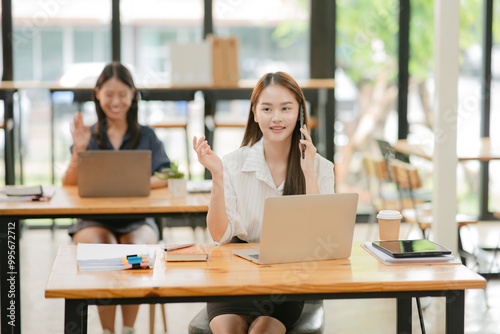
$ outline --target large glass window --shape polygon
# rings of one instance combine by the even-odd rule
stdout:
[[[360,192],[359,212],[367,212],[371,210],[370,195],[366,190],[362,160],[363,153],[378,150],[373,139],[384,139],[393,143],[397,138],[397,113],[395,109],[397,94],[397,50],[398,18],[398,1],[375,1],[337,0],[337,37],[336,58],[337,62],[336,81],[337,118],[335,124],[335,158],[336,188],[337,192]]]
[[[461,2],[460,14],[460,35],[459,46],[461,55],[458,87],[457,152],[469,151],[479,146],[480,141],[481,115],[481,107],[482,101],[481,92],[482,82],[481,77],[482,55],[482,32],[483,18],[481,1],[468,0]],[[475,215],[479,215],[479,161],[459,163],[457,171],[457,195],[459,212]]]
[[[58,29],[56,30],[45,30],[41,32],[41,58],[40,58],[42,66],[41,67],[41,77],[42,81],[56,81],[61,74],[61,70],[60,66],[63,62],[63,33]]]
[[[238,37],[239,45],[240,77],[244,79],[254,79],[259,78],[267,72],[284,71],[290,74],[297,79],[304,79],[309,78],[309,0],[295,0],[291,1],[273,0],[239,1],[213,0],[214,33],[218,36],[225,37]]]
[[[101,63],[108,62],[111,58],[111,36],[109,27],[95,27],[77,26],[73,28],[73,45],[74,63],[90,63],[94,62]]]
[[[80,80],[84,80],[87,67],[77,64],[106,62],[111,60],[110,28],[111,16],[111,1],[93,0],[53,1],[22,0],[12,0],[13,14],[13,36],[14,80],[57,81],[64,79],[73,84],[78,84]],[[98,66],[102,68],[102,64],[95,64]]]
[[[203,41],[203,0],[150,0],[144,1],[122,0],[120,8],[120,18],[122,26],[122,60],[133,72],[137,86],[154,86],[171,82],[172,70],[170,52],[172,43],[193,43]],[[170,159],[178,163],[180,170],[193,172],[201,176],[203,172],[202,166],[198,164],[193,154],[191,160],[193,166],[188,166],[187,154],[194,153],[186,141],[186,136],[191,139],[193,134],[203,133],[203,121],[200,114],[203,110],[201,101],[152,101],[140,103],[139,120],[142,124],[152,125],[164,123],[173,124],[181,124],[186,122],[189,113],[189,125],[187,129],[180,128],[156,129],[157,134],[164,144],[167,153]]]
[[[239,1],[213,0],[214,35],[224,38],[236,37],[238,41],[239,78],[256,80],[266,73],[280,71],[286,72],[296,79],[309,79],[309,34],[310,0],[271,0]],[[249,110],[249,100],[244,100],[234,101],[218,101],[217,106],[217,113],[215,117],[215,123],[220,124],[228,123],[241,125],[238,127],[219,127],[215,133],[214,146],[216,153],[222,156],[238,148],[243,138],[244,128]]]
[[[170,82],[170,43],[178,43],[199,42],[203,41],[203,0],[173,0],[169,1],[157,0],[138,1],[130,0],[122,0],[120,18],[122,26],[122,61],[133,68],[135,78],[138,83],[143,81],[148,84]]]
[[[493,37],[492,60],[492,73],[491,92],[490,137],[492,143],[500,143],[500,133],[498,130],[498,124],[500,124],[500,3],[496,2],[494,3],[493,24]],[[489,182],[490,188],[490,196],[489,211],[500,211],[500,176],[498,172],[500,169],[500,161],[492,161],[490,164]]]
[[[410,80],[408,102],[408,113],[409,129],[408,142],[420,145],[431,153],[434,143],[433,123],[434,105],[434,31],[433,27],[434,7],[433,1],[411,1],[410,52]],[[460,64],[458,85],[457,124],[457,152],[467,151],[471,145],[478,145],[480,133],[481,83],[480,77],[482,54],[481,40],[482,28],[482,3],[474,0],[461,1],[459,41],[460,55],[459,60]],[[459,212],[475,215],[479,215],[478,188],[478,181],[479,163],[474,161],[457,164],[457,188],[458,208]],[[412,157],[412,162],[421,168],[427,185],[432,186],[432,162]]]
[[[111,58],[111,0],[94,0],[50,1],[26,0],[12,0],[13,16],[13,39],[14,81],[46,81],[71,86],[82,84],[93,85],[105,62],[109,62]],[[23,167],[22,180],[25,184],[47,184],[51,182],[52,168],[51,155],[54,151],[55,163],[56,183],[59,183],[61,174],[68,162],[69,148],[72,142],[69,130],[69,125],[73,114],[78,106],[61,107],[61,98],[52,102],[49,90],[39,89],[24,89],[18,95],[20,115],[19,151],[15,153],[22,156]],[[50,141],[50,131],[54,131],[55,142]],[[65,104],[72,99],[64,98]],[[52,111],[55,122],[51,123]],[[16,182],[20,182],[18,173]]]

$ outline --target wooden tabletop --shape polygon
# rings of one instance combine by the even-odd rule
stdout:
[[[354,243],[352,256],[348,259],[319,261],[269,265],[258,265],[233,255],[231,250],[258,246],[254,244],[228,244],[220,246],[208,246],[209,260],[205,262],[165,262],[158,252],[154,269],[120,271],[80,272],[76,264],[76,246],[60,246],[45,291],[46,298],[84,299],[93,298],[187,297],[282,294],[333,293],[417,291],[480,289],[487,287],[485,279],[460,264],[397,266],[388,266],[381,263],[364,250],[359,243]]]
[[[189,194],[184,198],[173,198],[170,196],[167,188],[153,189],[150,196],[140,197],[113,197],[91,198],[83,198],[78,195],[78,186],[43,186],[44,192],[54,194],[51,200],[44,202],[0,202],[0,216],[33,216],[37,215],[44,216],[71,215],[108,214],[135,214],[203,212],[208,212],[209,194]]]
[[[162,84],[143,86],[138,85],[137,89],[142,90],[184,90],[182,89],[191,90],[229,89],[253,89],[258,80],[259,79],[243,79],[238,81],[238,84],[233,86],[220,86],[195,84],[191,85],[175,85],[164,83]],[[72,90],[76,91],[81,90],[90,90],[94,89],[94,86],[84,85],[71,87],[63,86],[56,82],[45,82],[23,81],[0,81],[0,90],[34,89],[65,90]],[[318,89],[322,88],[333,89],[335,86],[335,79],[307,79],[305,80],[297,80],[300,87],[304,89]]]
[[[467,147],[457,147],[457,156],[459,161],[472,161],[470,160],[483,161],[500,160],[500,145],[492,144],[489,137],[485,137],[475,141],[470,141]],[[396,151],[411,155],[415,155],[431,161],[434,154],[432,148],[424,145],[411,144],[405,139],[400,139],[393,146]]]

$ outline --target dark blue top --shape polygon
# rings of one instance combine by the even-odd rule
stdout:
[[[150,150],[152,154],[152,176],[156,170],[159,172],[163,169],[170,167],[170,161],[164,149],[163,143],[157,137],[153,129],[147,126],[142,126],[141,124],[140,129],[141,134],[139,143],[135,150]],[[92,134],[87,150],[101,150]],[[126,132],[119,150],[122,150],[125,144],[131,137],[129,132]],[[110,150],[114,149],[108,137],[107,140],[107,146]],[[93,134],[95,130],[95,124],[90,129],[91,133]],[[71,145],[71,152],[73,148]]]

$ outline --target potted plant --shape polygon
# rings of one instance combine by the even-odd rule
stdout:
[[[179,171],[177,163],[172,162],[170,168],[163,169],[161,172],[155,172],[155,175],[159,178],[163,180],[167,179],[167,186],[172,197],[177,198],[185,197],[187,193],[187,187],[186,180],[184,177],[184,173]]]

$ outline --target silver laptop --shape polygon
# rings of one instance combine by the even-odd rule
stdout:
[[[283,196],[267,198],[265,202],[263,222],[259,249],[245,249],[232,251],[234,254],[258,264],[268,264],[348,258],[351,253],[358,198],[358,193],[343,193],[343,194]]]
[[[117,151],[104,150],[100,151],[84,151],[78,153],[78,188],[80,197],[116,197],[139,196],[148,196],[150,192],[151,160],[151,151],[147,150],[123,150]]]

